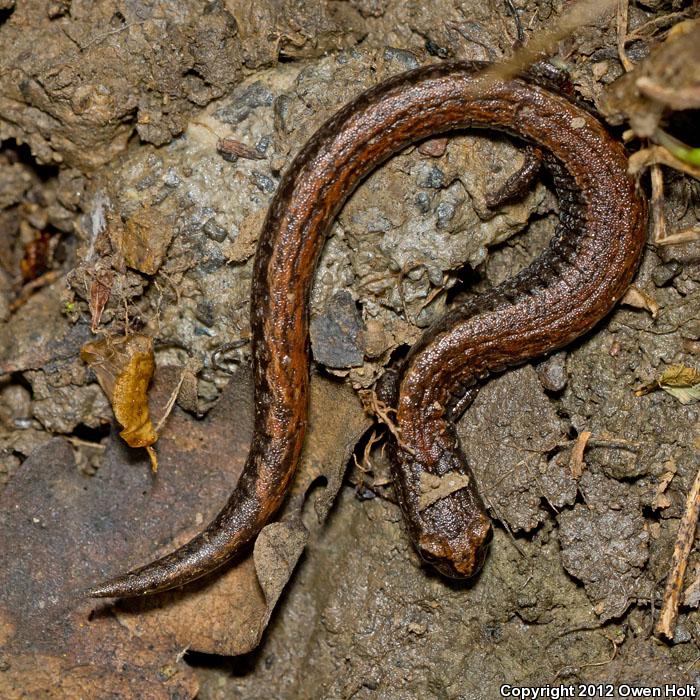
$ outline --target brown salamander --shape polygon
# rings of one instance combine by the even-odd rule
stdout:
[[[296,467],[304,439],[309,378],[308,303],[314,272],[327,232],[340,208],[361,180],[386,159],[416,141],[457,129],[481,127],[506,132],[541,149],[560,201],[560,223],[546,251],[528,268],[473,301],[457,306],[425,333],[403,364],[393,390],[400,441],[394,448],[395,487],[417,550],[447,576],[468,577],[479,571],[492,529],[458,441],[451,414],[455,391],[498,371],[560,348],[593,327],[620,299],[636,271],[645,240],[646,205],[626,171],[626,153],[595,118],[579,106],[527,78],[483,81],[479,74],[484,64],[453,62],[424,67],[394,77],[355,98],[317,131],[288,168],[270,205],[258,245],[253,274],[251,315],[255,393],[255,429],[246,467],[226,505],[206,529],[172,554],[88,590],[90,596],[134,596],[166,590],[192,581],[225,564],[251,540],[281,505]],[[456,487],[435,500],[426,499],[427,483],[449,478]]]

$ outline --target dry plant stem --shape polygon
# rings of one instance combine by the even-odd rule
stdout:
[[[579,436],[572,450],[569,467],[571,474],[574,479],[579,479],[583,472],[584,466],[584,453],[587,445],[592,434],[590,431],[583,431]]]
[[[659,165],[655,164],[651,166],[651,178],[652,192],[650,206],[652,214],[652,239],[657,243],[666,239],[666,225],[664,215],[664,200],[663,175]]]
[[[680,244],[700,239],[700,226],[693,226],[671,234],[667,234],[666,225],[663,213],[663,179],[660,165],[665,165],[700,180],[700,168],[685,162],[677,158],[663,146],[655,145],[638,151],[630,157],[628,171],[631,175],[636,175],[648,167],[651,171],[652,195],[651,201],[653,240],[657,245],[667,245]]]
[[[627,39],[628,13],[628,0],[618,0],[617,7],[617,47],[620,60],[626,72],[633,70],[633,65],[626,54],[625,45]]]
[[[655,145],[641,150],[631,156],[629,160],[629,173],[635,175],[644,169],[654,164],[662,164],[689,175],[700,181],[700,167],[694,166],[677,158],[664,147]]]
[[[564,15],[557,20],[549,31],[543,32],[532,37],[525,46],[516,51],[510,59],[502,63],[496,64],[482,74],[482,83],[484,90],[498,80],[512,78],[541,59],[556,52],[557,44],[562,40],[572,35],[580,30],[581,26],[589,24],[594,20],[615,7],[616,0],[580,0],[567,9]]]
[[[667,26],[680,22],[687,17],[686,12],[672,12],[650,20],[638,26],[632,31],[627,33],[626,41],[628,42],[637,39],[642,39],[654,36],[657,27],[665,25]],[[667,29],[664,33],[669,30]]]
[[[655,242],[659,245],[675,245],[700,240],[700,226],[693,226],[674,233],[667,236],[662,240]]]
[[[694,87],[684,88],[679,88],[675,87],[671,88],[660,85],[644,75],[637,79],[636,84],[640,92],[646,96],[656,101],[664,104],[675,110],[696,109],[700,104],[700,90]]]
[[[187,369],[188,368],[183,366],[178,383],[172,392],[167,403],[162,416],[155,427],[156,434],[160,432],[164,424],[171,412],[177,399],[184,380]]]
[[[681,595],[681,591],[689,554],[693,544],[700,506],[700,471],[699,469],[687,498],[684,515],[681,520],[673,553],[671,570],[668,577],[664,594],[664,600],[659,619],[655,628],[655,635],[672,640],[674,636],[674,632]]]
[[[402,444],[400,432],[394,420],[390,417],[390,413],[396,413],[396,410],[379,399],[373,390],[368,390],[362,393],[362,397],[372,414],[382,423],[383,423],[394,437],[398,444]]]

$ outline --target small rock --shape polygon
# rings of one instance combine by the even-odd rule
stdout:
[[[227,232],[225,228],[220,225],[213,218],[204,223],[203,230],[206,236],[217,242],[223,242],[227,236]]]
[[[542,362],[538,364],[536,368],[539,380],[545,390],[553,392],[559,392],[563,390],[567,384],[568,378],[566,367],[566,352],[560,352],[551,356]]]
[[[364,329],[360,313],[350,293],[346,291],[340,291],[333,296],[326,305],[322,313],[311,319],[310,333],[314,359],[329,368],[342,369],[362,366],[364,354]]]

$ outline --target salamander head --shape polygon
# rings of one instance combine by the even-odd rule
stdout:
[[[454,536],[426,532],[421,534],[416,543],[417,550],[423,559],[429,563],[443,575],[451,578],[462,579],[469,578],[477,574],[482,567],[492,538],[492,527],[489,519],[483,513],[476,513],[464,529]]]

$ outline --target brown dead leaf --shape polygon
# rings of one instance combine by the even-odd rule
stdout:
[[[177,641],[178,646],[203,652],[230,655],[246,653],[256,647],[266,627],[276,603],[292,573],[308,539],[307,527],[301,521],[302,508],[313,485],[323,478],[327,485],[314,497],[313,506],[319,526],[326,518],[341,484],[345,468],[355,444],[370,423],[351,388],[313,376],[311,384],[309,427],[300,465],[286,503],[279,516],[281,520],[264,527],[250,552],[219,572],[176,591],[138,600],[125,601],[119,604],[118,615],[121,622],[140,636],[149,636],[159,630],[167,630]],[[209,469],[225,456],[226,462],[242,470],[252,433],[252,389],[249,373],[239,372],[207,419],[212,431],[216,425],[220,433],[209,455],[199,454],[204,446],[210,446],[211,436],[201,436],[202,448],[188,456],[188,469],[193,467],[191,459],[201,463],[201,469]],[[186,529],[180,531],[174,542],[169,536],[163,550],[127,561],[129,566],[141,563],[186,541],[214,516],[223,503],[223,495],[233,488],[234,479],[232,484],[206,505],[205,514],[195,522],[194,514],[200,515],[195,504],[181,504],[178,510],[189,519]],[[168,459],[169,443],[168,436],[181,431],[176,425],[169,425],[163,436],[160,449],[162,462]],[[236,433],[236,444],[227,447],[227,433]],[[222,431],[220,425],[236,425],[236,431]],[[110,573],[123,569],[117,565]],[[189,429],[197,431],[199,423]]]
[[[133,635],[110,615],[98,614],[90,621],[90,612],[95,603],[82,597],[79,592],[106,564],[124,546],[114,537],[95,548],[96,533],[103,533],[113,517],[128,517],[123,504],[114,511],[114,495],[143,488],[144,475],[137,470],[91,478],[76,470],[71,446],[63,439],[54,439],[31,454],[11,480],[0,498],[0,557],[11,565],[0,567],[0,698],[11,700],[22,698],[92,698],[99,700],[117,697],[168,700],[174,697],[194,698],[198,686],[192,670],[176,659],[172,640],[160,633],[144,641]],[[163,673],[169,666],[174,672]]]
[[[148,390],[155,368],[152,337],[137,334],[118,338],[109,338],[85,344],[81,351],[81,358],[93,369],[100,385],[110,401],[117,421],[124,427],[119,436],[131,447],[146,447],[151,461],[153,472],[157,471],[158,464],[152,446],[158,439],[158,435],[151,422],[148,403]]]
[[[7,670],[0,674],[0,697],[107,697],[192,698],[197,685],[189,668],[176,659],[183,648],[223,654],[244,653],[256,646],[308,536],[301,517],[309,492],[322,476],[327,484],[312,501],[319,523],[326,517],[341,483],[347,459],[368,421],[350,388],[324,379],[312,379],[310,425],[302,462],[279,522],[264,527],[252,551],[222,570],[178,591],[122,604],[114,618],[112,606],[82,598],[80,590],[113,574],[157,556],[153,542],[164,553],[191,536],[220,509],[226,495],[234,487],[247,456],[252,426],[252,390],[249,375],[243,371],[230,383],[209,415],[199,422],[175,407],[160,439],[161,462],[168,467],[155,476],[138,466],[133,453],[115,434],[108,443],[102,466],[93,478],[78,472],[69,443],[56,439],[34,453],[13,477],[0,502],[0,554],[14,565],[0,568],[0,661]],[[165,368],[157,373],[150,397],[163,406],[181,376],[181,368]],[[309,512],[302,515],[310,528]]]

